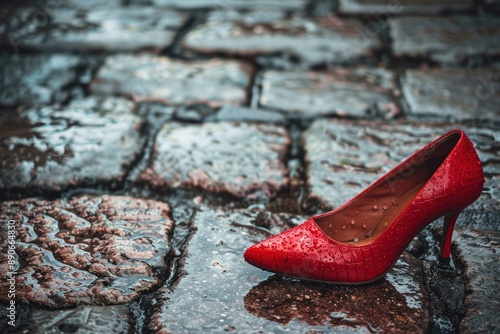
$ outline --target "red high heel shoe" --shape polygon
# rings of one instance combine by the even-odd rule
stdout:
[[[404,161],[347,203],[331,211],[314,217],[302,224],[250,247],[244,254],[245,260],[256,267],[281,274],[310,280],[343,284],[360,284],[372,282],[384,276],[392,267],[414,237],[424,228],[439,217],[445,216],[440,258],[444,262],[449,262],[452,236],[455,223],[462,210],[471,204],[480,196],[484,182],[482,166],[470,140],[462,130],[453,130],[434,141]]]

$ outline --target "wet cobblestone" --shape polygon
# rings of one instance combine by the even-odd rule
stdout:
[[[9,42],[15,42],[17,48],[21,47],[39,50],[60,51],[82,50],[86,51],[91,50],[113,52],[127,52],[145,49],[161,50],[172,43],[176,35],[176,31],[184,24],[185,16],[175,12],[160,12],[153,8],[135,7],[107,7],[88,10],[84,12],[80,9],[54,9],[47,12],[37,7],[33,8],[24,8],[10,15],[12,20],[1,23],[7,25],[14,26],[18,29],[11,29]],[[44,18],[51,23],[46,25],[39,24],[34,26],[32,21]]]
[[[131,301],[141,293],[159,286],[163,275],[168,269],[168,258],[171,248],[168,237],[173,227],[173,222],[168,216],[170,209],[167,204],[154,201],[112,196],[81,197],[68,200],[40,201],[30,199],[19,201],[1,203],[2,220],[14,219],[17,233],[16,251],[19,256],[18,263],[23,265],[15,270],[16,294],[20,300],[54,308],[62,308],[83,304],[98,305],[121,304]],[[7,224],[2,224],[1,228],[2,262],[6,264],[7,250]],[[7,301],[9,285],[7,278],[3,273],[0,283],[1,301]]]
[[[83,100],[74,100],[69,107],[50,106],[30,109],[20,113],[15,112],[5,113],[0,121],[1,134],[0,155],[2,162],[1,167],[0,186],[2,198],[10,195],[60,191],[69,187],[88,186],[99,184],[118,185],[126,175],[127,169],[142,151],[144,142],[141,132],[144,122],[132,113],[134,106],[132,102],[117,98],[95,98],[91,97]],[[108,152],[115,152],[112,157]]]
[[[441,64],[463,64],[471,58],[481,55],[490,56],[500,55],[500,40],[497,35],[500,28],[500,18],[492,16],[457,16],[447,17],[401,17],[393,18],[390,22],[391,36],[393,40],[394,56],[426,57]]]
[[[264,107],[286,111],[288,114],[306,118],[312,118],[323,115],[332,115],[358,117],[381,114],[389,118],[399,114],[400,108],[394,101],[394,95],[398,94],[396,86],[394,72],[382,69],[358,68],[353,70],[338,68],[323,73],[313,72],[284,72],[270,71],[263,74],[262,93],[259,103]]]
[[[498,269],[497,264],[499,260],[500,236],[499,232],[484,231],[473,229],[465,229],[457,231],[454,241],[456,246],[459,260],[464,266],[468,281],[465,287],[466,291],[465,305],[467,308],[467,312],[460,326],[460,330],[464,332],[475,333],[494,333],[497,329],[495,323],[497,314],[500,307],[500,303],[496,297],[496,293],[498,285]]]
[[[245,123],[237,124],[226,122],[219,123],[207,123],[201,126],[196,125],[184,126],[174,123],[167,123],[157,136],[155,154],[150,168],[141,176],[141,180],[154,188],[167,189],[178,188],[199,189],[212,193],[226,193],[238,198],[261,196],[272,197],[278,191],[287,185],[286,170],[283,162],[290,140],[286,131],[282,127],[270,125],[250,125]]]
[[[72,333],[95,333],[99,332],[106,333],[132,333],[134,320],[127,306],[119,306],[80,306],[74,309],[50,311],[46,310],[35,310],[30,315],[30,319],[22,322],[18,329],[20,333],[40,333],[49,334]]]
[[[380,42],[376,36],[371,37],[362,33],[363,25],[361,21],[349,19],[341,19],[336,17],[312,19],[297,17],[287,18],[284,12],[272,12],[260,11],[240,13],[233,11],[218,11],[210,14],[206,23],[190,31],[183,42],[185,46],[193,50],[204,53],[211,53],[222,52],[232,55],[253,55],[280,53],[291,54],[307,64],[334,63],[344,63],[353,59],[371,56],[376,50],[381,48]]]
[[[498,106],[500,102],[500,70],[491,68],[483,69],[440,69],[424,71],[420,70],[410,70],[405,73],[402,79],[402,88],[403,94],[412,115],[431,116],[440,118],[449,117],[456,120],[477,119],[492,120],[499,119],[500,113]]]
[[[0,106],[7,106],[47,104],[53,102],[63,102],[72,97],[83,95],[83,89],[74,86],[86,84],[88,79],[92,72],[92,67],[97,65],[95,60],[85,59],[76,56],[59,54],[49,55],[18,55],[0,54],[0,71],[1,75],[0,84]],[[68,88],[72,85],[74,89]]]
[[[247,89],[250,83],[250,77],[252,70],[250,65],[240,62],[232,61],[214,60],[203,62],[188,62],[162,57],[147,55],[115,55],[107,58],[105,63],[99,70],[90,87],[92,93],[99,95],[131,95],[140,100],[156,100],[168,104],[187,104],[204,103],[214,107],[224,104],[244,104],[247,100]]]
[[[439,0],[435,1],[431,0],[426,0],[404,1],[392,2],[384,0],[339,0],[340,4],[339,11],[346,14],[374,14],[372,13],[393,15],[402,14],[438,14],[447,11],[453,10],[457,11],[473,9],[473,2],[469,0],[455,0],[451,1],[445,0]]]

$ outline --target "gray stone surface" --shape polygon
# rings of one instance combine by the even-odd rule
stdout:
[[[2,23],[8,28],[1,28],[7,30],[10,42],[16,44],[16,48],[23,47],[39,50],[62,51],[75,51],[102,50],[110,52],[131,52],[145,49],[160,50],[170,45],[173,41],[177,31],[185,23],[186,15],[172,11],[159,11],[152,7],[101,7],[82,10],[82,8],[64,9],[58,7],[48,10],[38,7],[23,8],[12,14],[11,19]]]
[[[351,199],[361,191],[426,144],[458,125],[445,123],[427,123],[421,122],[417,125],[405,121],[391,124],[372,121],[338,121],[316,120],[304,134],[303,138],[308,166],[307,175],[309,191],[308,202],[310,207],[320,206],[326,208],[337,207]],[[493,222],[500,220],[499,188],[499,175],[498,150],[495,146],[498,141],[498,128],[462,126],[476,146],[485,171],[486,184],[482,196],[459,216],[459,224],[463,226],[499,230],[499,225]]]
[[[369,68],[361,68],[349,69],[337,68],[320,72],[306,72],[292,71],[286,72],[268,71],[263,74],[262,93],[259,104],[263,107],[282,110],[289,114],[309,118],[325,115],[331,115],[361,117],[376,114],[383,114],[387,119],[399,114],[400,108],[395,102],[394,98],[398,93],[394,73],[385,69]]]
[[[422,70],[408,70],[401,79],[403,95],[407,103],[410,113],[417,116],[451,117],[453,119],[462,120],[471,119],[500,120],[500,70],[492,68],[485,69],[444,69]]]
[[[67,86],[87,83],[87,76],[83,75],[89,68],[89,61],[75,56],[58,54],[46,55],[16,55],[2,54],[0,57],[0,105],[9,106],[13,106],[21,104],[28,105],[47,104],[53,102],[62,102],[72,96],[72,92],[66,88]]]
[[[218,112],[215,119],[219,121],[242,121],[253,122],[274,123],[283,125],[287,124],[287,120],[285,116],[277,111],[273,111],[261,109],[256,109],[245,107],[238,107],[236,106],[224,105]]]
[[[189,104],[200,103],[207,104],[213,107],[219,106],[225,103],[238,105],[247,102],[247,89],[250,83],[250,78],[252,71],[252,67],[245,63],[231,60],[189,61],[174,60],[166,57],[146,55],[123,55],[108,56],[105,63],[99,70],[90,87],[92,93],[98,95],[132,95],[139,100],[155,100],[173,104]]]
[[[19,257],[14,266],[7,270],[16,274],[2,273],[0,280],[1,301],[8,302],[9,277],[16,277],[16,299],[51,308],[66,308],[82,304],[99,305],[120,304],[129,302],[141,294],[158,287],[168,269],[169,256],[173,256],[169,236],[173,228],[173,222],[169,217],[170,208],[166,203],[127,197],[105,195],[98,197],[80,197],[67,200],[39,201],[32,199],[0,203],[2,221],[14,220],[15,224],[16,238],[16,252]],[[7,224],[2,224],[0,236],[1,254],[2,263],[7,263]]]
[[[348,333],[369,333],[375,330],[386,333],[406,332],[424,333],[429,322],[425,289],[422,284],[420,262],[408,254],[404,255],[385,279],[373,285],[361,287],[340,287],[302,282],[280,278],[250,266],[244,262],[242,254],[247,247],[266,236],[266,229],[255,228],[256,212],[245,210],[233,212],[203,208],[196,215],[194,224],[197,229],[189,243],[189,251],[183,267],[185,273],[172,291],[165,289],[160,291],[153,317],[147,322],[148,330],[170,332],[188,332],[200,330],[207,332],[221,332],[225,331],[246,332],[262,331],[267,333],[317,331]]]
[[[285,13],[279,12],[256,11],[248,13],[240,13],[233,11],[216,11],[209,16],[206,23],[199,26],[189,32],[184,38],[183,43],[187,48],[204,53],[216,53],[221,52],[233,55],[249,55],[254,56],[264,54],[282,53],[297,56],[303,62],[309,64],[332,63],[346,63],[360,58],[372,56],[381,46],[378,36],[366,34],[362,22],[354,19],[343,19],[335,17],[312,19],[300,17],[286,18]]]
[[[495,56],[500,54],[500,18],[493,16],[456,16],[442,17],[397,17],[390,20],[390,30],[393,41],[393,52],[395,56],[427,57],[439,63],[448,64],[458,64],[463,63],[471,57],[484,55]]]
[[[270,9],[293,10],[304,10],[308,0],[289,0],[285,1],[279,0],[216,0],[218,1],[210,0],[151,0],[154,7],[161,8],[173,8],[186,10],[209,9],[209,8],[216,9],[248,9],[263,8]],[[146,2],[149,0],[131,0],[132,3],[137,3]]]
[[[470,0],[405,0],[398,1],[379,0],[340,0],[339,11],[346,14],[371,14],[376,18],[382,14],[391,15],[406,14],[410,13],[415,14],[438,14],[447,10],[469,10],[473,8],[473,2]]]
[[[143,149],[144,139],[141,132],[144,122],[137,116],[133,114],[134,103],[123,99],[110,97],[106,98],[91,97],[84,100],[75,100],[67,107],[50,106],[30,109],[22,113],[12,112],[3,114],[0,123],[1,140],[0,145],[0,186],[2,198],[12,192],[28,193],[39,190],[60,191],[70,187],[100,184],[116,185],[122,181],[128,169]]]
[[[455,231],[454,238],[454,242],[457,249],[457,257],[464,267],[465,274],[467,279],[465,304],[467,308],[467,312],[460,326],[460,331],[466,333],[494,333],[498,332],[498,315],[500,311],[500,302],[497,296],[499,286],[498,277],[498,264],[500,260],[500,233],[494,232],[469,229]],[[498,217],[494,223],[499,224]]]
[[[81,306],[71,309],[50,311],[48,310],[36,310],[30,315],[30,319],[21,322],[15,329],[20,333],[38,333],[51,334],[72,333],[81,334],[98,333],[121,334],[133,332],[133,328],[134,320],[127,306],[118,305],[120,306]]]
[[[245,123],[237,124],[224,122],[184,126],[177,123],[166,123],[156,138],[156,147],[151,166],[141,175],[141,181],[157,189],[185,188],[190,189],[201,189],[210,193],[225,193],[240,198],[260,196],[272,197],[278,191],[287,186],[288,180],[286,170],[283,161],[290,142],[287,132],[284,128],[272,125],[253,125]]]

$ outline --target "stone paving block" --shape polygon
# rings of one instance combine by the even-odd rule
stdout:
[[[261,109],[254,109],[246,107],[241,107],[226,105],[221,108],[218,112],[215,119],[219,121],[242,121],[253,122],[274,123],[282,125],[286,125],[287,121],[286,117],[282,114],[276,111],[272,111]]]
[[[14,112],[4,113],[0,119],[0,131],[1,135],[0,148],[0,180],[1,198],[16,193],[28,193],[40,191],[60,191],[70,187],[100,184],[117,185],[122,181],[131,165],[142,151],[145,140],[141,134],[144,123],[139,117],[133,114],[134,104],[124,99],[111,97],[105,98],[91,97],[81,101],[73,101],[70,106],[64,107],[50,106],[31,109],[20,113]]]
[[[149,168],[142,175],[139,181],[144,182],[157,189],[170,189],[174,188],[199,189],[211,193],[225,193],[239,198],[261,196],[271,197],[288,184],[286,169],[283,161],[290,143],[290,139],[286,130],[278,126],[262,124],[258,125],[245,123],[237,124],[226,122],[200,124],[183,126],[177,123],[166,123],[158,135],[153,160]]]
[[[293,71],[285,72],[269,71],[264,73],[260,103],[262,107],[283,110],[289,114],[310,118],[325,115],[331,115],[361,117],[376,114],[382,114],[388,119],[400,113],[400,108],[394,101],[395,95],[399,94],[395,81],[395,76],[393,72],[384,69],[370,68],[363,68],[347,69],[337,68],[324,72],[305,72]]]
[[[370,14],[377,18],[382,14],[390,15],[407,14],[438,14],[448,10],[455,10],[457,11],[473,9],[473,2],[470,0],[406,0],[399,1],[379,0],[340,0],[339,12],[346,14]]]
[[[449,117],[460,120],[471,119],[483,119],[489,121],[499,121],[500,111],[500,69],[488,68],[484,69],[444,69],[422,70],[408,70],[402,78],[402,90],[411,115],[422,116]]]
[[[308,204],[312,209],[316,206],[327,208],[337,207],[349,200],[405,159],[428,143],[450,130],[459,127],[459,125],[447,123],[421,123],[399,122],[390,124],[372,121],[338,121],[318,120],[313,123],[303,136],[306,155],[308,185],[310,192],[308,196]],[[500,131],[495,128],[460,126],[464,129],[474,143],[484,167],[486,182],[482,196],[459,216],[459,225],[496,230],[500,228],[495,222],[500,218],[500,204],[498,200],[500,192],[500,167],[497,144]]]
[[[385,279],[371,285],[356,287],[342,287],[304,282],[282,278],[260,270],[245,263],[242,255],[245,249],[267,235],[266,230],[252,225],[257,213],[246,210],[231,212],[202,207],[196,216],[194,224],[197,229],[189,243],[188,252],[183,268],[184,275],[172,290],[162,289],[152,316],[146,323],[149,331],[165,333],[171,332],[176,333],[196,331],[213,332],[227,331],[276,333],[285,332],[327,332],[364,333],[375,332],[394,333],[398,332],[425,333],[429,320],[425,289],[422,284],[421,262],[408,254],[404,254]]]
[[[203,53],[223,53],[235,55],[255,56],[265,54],[283,53],[296,56],[305,63],[309,64],[332,63],[345,63],[372,56],[376,50],[382,48],[377,36],[366,35],[362,22],[354,19],[343,19],[335,17],[312,19],[313,18],[295,17],[287,18],[283,12],[254,11],[249,13],[241,13],[233,11],[217,11],[208,16],[207,22],[191,30],[185,37],[182,43],[186,48]]]
[[[497,295],[499,286],[498,279],[498,264],[500,261],[500,233],[496,232],[467,229],[455,231],[454,238],[454,244],[457,250],[459,261],[464,264],[464,269],[468,282],[466,286],[466,294],[465,303],[467,308],[467,312],[460,326],[460,332],[467,333],[494,333],[498,331],[498,318],[500,314],[500,302]],[[500,220],[496,219],[495,223],[498,224]]]
[[[13,106],[21,104],[29,105],[46,104],[52,102],[62,102],[71,96],[71,91],[65,88],[71,85],[86,84],[89,70],[97,64],[92,60],[80,58],[76,56],[59,54],[47,55],[12,55],[4,54],[0,56],[0,105],[9,106]]]
[[[427,57],[439,63],[448,64],[458,64],[463,63],[471,57],[480,56],[496,56],[500,54],[500,18],[492,16],[457,16],[442,17],[397,17],[390,20],[390,30],[393,43],[393,52],[395,56]]]
[[[247,102],[247,90],[250,83],[253,70],[251,66],[242,62],[229,60],[193,61],[184,61],[171,59],[166,57],[146,55],[123,55],[108,56],[105,63],[99,70],[90,87],[92,93],[98,95],[119,95],[130,94],[141,100],[156,100],[171,104],[191,104],[200,103],[216,107],[226,103],[239,105]]]
[[[287,10],[298,10],[305,9],[308,2],[307,0],[289,0],[285,1],[279,0],[217,0],[219,1],[207,0],[151,0],[152,6],[159,8],[173,8],[187,10],[193,10],[213,8],[214,9],[248,9],[263,8]],[[133,4],[144,2],[144,0],[131,0]]]
[[[127,306],[119,305],[114,306],[80,306],[76,308],[52,311],[37,309],[30,316],[30,318],[20,322],[16,329],[20,333],[37,333],[50,334],[73,333],[81,334],[94,333],[132,333],[134,321],[130,311]]]
[[[65,308],[82,304],[99,305],[120,304],[130,302],[144,292],[150,291],[160,285],[163,275],[167,272],[169,258],[172,254],[169,236],[173,228],[173,222],[169,217],[170,208],[167,204],[156,201],[117,196],[83,197],[66,200],[44,201],[29,199],[19,201],[3,202],[0,206],[1,218],[3,222],[13,221],[16,233],[16,252],[19,257],[8,271],[16,274],[3,274],[0,279],[0,301],[8,301],[9,278],[15,277],[16,287],[16,298],[50,308]],[[2,263],[7,263],[7,232],[9,224],[2,224],[0,228],[1,256]]]
[[[131,52],[145,49],[160,50],[171,45],[177,32],[184,23],[187,15],[172,11],[160,11],[151,7],[103,7],[83,9],[64,9],[58,8],[47,11],[39,7],[23,8],[11,15],[11,20],[2,23],[8,34],[9,42],[15,44],[16,49],[22,47],[38,50],[61,51],[78,51],[101,50],[109,52]]]

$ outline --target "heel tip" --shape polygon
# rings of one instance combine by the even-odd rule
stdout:
[[[452,266],[451,267],[451,262],[450,258],[439,257],[438,266],[437,266],[441,271],[450,272],[454,272],[454,270]]]

